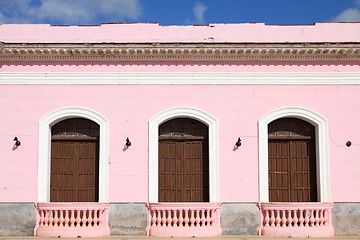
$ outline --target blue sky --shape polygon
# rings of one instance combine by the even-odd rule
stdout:
[[[185,25],[217,23],[236,23],[259,22],[269,25],[284,24],[311,24],[317,22],[360,22],[360,0],[0,0],[0,23],[41,23],[57,25],[97,25],[102,23],[131,22],[157,22],[161,25]]]

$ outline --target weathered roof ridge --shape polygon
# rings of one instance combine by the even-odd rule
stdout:
[[[43,24],[4,24],[0,25],[0,42],[9,43],[172,43],[176,42],[181,43],[288,43],[298,43],[307,42],[311,43],[322,42],[360,42],[360,23],[317,23],[310,25],[267,25],[263,23],[242,23],[238,24],[232,23],[220,23],[204,25],[163,26],[158,23],[105,23],[100,25],[67,26]]]

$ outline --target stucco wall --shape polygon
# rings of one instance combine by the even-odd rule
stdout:
[[[138,23],[136,24],[104,24],[97,26],[51,26],[47,24],[4,24],[0,25],[0,33],[2,41],[7,42],[18,42],[22,43],[27,41],[41,43],[55,42],[64,43],[68,42],[73,43],[84,42],[89,43],[98,42],[105,43],[154,42],[205,42],[209,43],[230,42],[334,42],[354,42],[360,40],[358,35],[353,33],[359,31],[360,26],[356,23],[317,23],[313,25],[300,25],[284,26],[266,25],[262,23],[222,24],[213,24],[201,26],[161,26],[156,23]]]
[[[327,119],[329,127],[329,152],[331,180],[331,202],[353,202],[360,201],[360,165],[358,159],[360,149],[357,134],[360,130],[358,123],[360,111],[359,99],[360,85],[278,85],[274,86],[268,85],[61,85],[1,85],[0,92],[1,123],[3,127],[2,137],[0,143],[2,155],[0,173],[2,180],[0,184],[1,201],[14,202],[36,202],[37,196],[38,125],[41,118],[55,110],[70,106],[75,106],[90,109],[105,117],[109,122],[109,198],[110,202],[147,202],[148,195],[148,122],[153,116],[166,109],[182,106],[199,109],[218,119],[219,141],[219,176],[220,202],[258,202],[258,120],[267,113],[285,106],[294,106],[309,109]],[[127,136],[132,140],[132,146],[126,151],[122,151]],[[18,149],[13,150],[13,139],[16,135],[22,143]],[[238,137],[242,138],[242,146],[235,152],[233,147]],[[354,144],[346,148],[345,143],[349,140]]]

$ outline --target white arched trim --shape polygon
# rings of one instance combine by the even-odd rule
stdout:
[[[327,120],[321,116],[307,109],[296,107],[287,107],[278,109],[267,114],[259,120],[258,124],[259,138],[259,202],[269,202],[268,173],[268,124],[277,119],[285,117],[292,117],[304,120],[315,126],[316,148],[317,185],[318,193],[318,201],[323,202],[330,202],[330,177],[328,151],[328,127]]]
[[[100,126],[99,156],[99,202],[108,202],[108,139],[109,135],[108,130],[108,121],[102,116],[94,111],[78,107],[67,107],[51,112],[42,118],[39,123],[39,137],[38,160],[38,202],[50,202],[50,179],[51,147],[51,127],[57,123],[63,120],[75,117],[85,118],[95,122]]]
[[[209,185],[210,202],[219,202],[219,183],[218,168],[219,164],[218,153],[218,124],[216,119],[204,112],[193,108],[185,107],[176,107],[178,108],[169,109],[162,112],[153,117],[149,122],[149,202],[156,203],[158,202],[158,135],[159,127],[163,122],[180,117],[189,117],[200,121],[208,126],[209,134]]]

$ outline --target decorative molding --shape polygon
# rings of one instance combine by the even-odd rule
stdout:
[[[158,136],[159,126],[166,121],[178,117],[186,117],[193,118],[202,122],[208,126],[209,136],[209,192],[210,202],[215,203],[219,201],[219,160],[218,151],[219,147],[218,142],[218,123],[216,119],[210,115],[200,110],[189,107],[178,107],[166,110],[157,114],[157,115],[150,119],[149,124],[149,203],[158,203]]]
[[[269,202],[268,167],[268,124],[277,119],[284,117],[290,117],[299,118],[310,123],[315,126],[316,148],[316,158],[317,180],[318,202],[330,202],[331,199],[330,194],[330,181],[329,158],[328,154],[329,150],[328,141],[328,127],[327,120],[313,111],[304,108],[296,107],[283,107],[285,108],[278,109],[271,112],[262,117],[258,122],[258,129],[259,159],[259,202]]]
[[[119,43],[107,44],[97,43],[93,44],[87,43],[80,44],[50,43],[45,44],[35,43],[6,43],[0,42],[0,61],[7,61],[91,61],[219,61],[260,60],[264,61],[275,60],[297,61],[298,60],[360,60],[360,43],[256,43],[131,43]]]
[[[347,85],[360,84],[360,72],[282,72],[190,72],[0,72],[0,85],[5,84],[29,84],[33,85],[40,84],[64,84],[89,85],[93,84],[100,85],[109,85],[114,84],[118,85],[125,84],[137,85],[144,84],[182,84],[186,85],[205,84],[213,85],[220,84],[224,85],[239,84],[266,85],[302,85],[306,84],[311,85]]]
[[[94,111],[79,107],[65,107],[49,113],[39,121],[39,125],[38,170],[38,202],[50,202],[50,178],[51,148],[51,127],[57,123],[63,120],[74,117],[82,117],[93,121],[100,125],[99,157],[99,202],[108,202],[108,144],[109,132],[108,121],[102,116]]]

